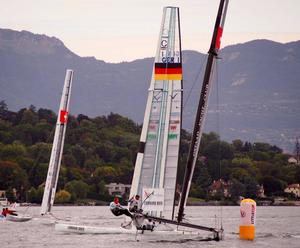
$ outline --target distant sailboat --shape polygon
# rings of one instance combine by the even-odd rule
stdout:
[[[66,128],[68,118],[69,106],[71,91],[73,75],[73,70],[67,70],[66,73],[62,95],[59,110],[56,126],[54,138],[50,160],[48,170],[45,188],[44,191],[41,209],[40,213],[43,215],[50,213],[52,207],[54,203],[57,184],[61,162],[62,155],[63,151],[64,143]]]

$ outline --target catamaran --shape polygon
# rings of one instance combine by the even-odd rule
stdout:
[[[150,201],[153,206],[149,209],[154,209],[155,211],[148,214],[144,215],[144,219],[158,222],[172,224],[178,227],[185,227],[197,230],[201,230],[211,232],[213,235],[212,239],[217,240],[222,239],[223,227],[208,227],[184,222],[184,210],[186,205],[195,166],[198,157],[199,147],[204,125],[205,117],[207,112],[208,98],[212,84],[213,72],[221,43],[221,39],[223,31],[229,0],[221,0],[220,3],[210,48],[208,53],[208,57],[199,101],[194,126],[193,133],[188,156],[179,204],[177,217],[174,220],[174,200],[172,204],[168,204],[169,193],[165,196],[162,194],[168,191],[168,186],[173,189],[173,194],[175,189],[174,181],[170,180],[166,177],[167,180],[163,181],[162,178],[168,174],[166,170],[167,166],[162,163],[160,173],[155,174],[156,162],[154,168],[154,174],[152,171],[152,184],[153,188],[149,189],[145,188],[149,183],[149,174],[146,173],[142,176],[136,176],[136,171],[138,175],[141,170],[137,166],[139,161],[137,161],[133,182],[138,181],[138,183],[133,183],[132,191],[135,193],[142,193],[145,197],[144,202]],[[155,180],[153,177],[159,175],[161,185],[154,184]],[[144,158],[142,169],[145,168],[149,170]],[[171,216],[168,212],[164,213],[164,210],[170,210],[171,208],[173,211]],[[168,151],[161,157],[168,157]],[[160,212],[154,207],[158,205],[160,208]],[[158,196],[162,197],[160,201],[157,200]],[[169,67],[169,61],[167,61],[166,67]],[[172,161],[172,167],[176,164]],[[146,146],[150,146],[147,141]],[[158,186],[158,190],[153,186]],[[152,196],[148,195],[151,191]],[[167,183],[171,181],[172,185]],[[162,153],[165,149],[161,149]],[[155,134],[158,135],[159,131]],[[140,189],[144,186],[143,190]],[[139,180],[135,179],[139,177]]]
[[[143,210],[154,216],[162,217],[170,219],[174,219],[174,210],[175,192],[179,151],[182,110],[182,61],[179,12],[179,8],[175,7],[164,7],[163,14],[156,54],[153,67],[152,77],[149,88],[139,149],[137,156],[134,173],[131,186],[130,197],[131,198],[138,194],[142,196]],[[98,233],[117,232],[126,233],[131,232],[136,233],[136,228],[131,230],[122,228],[109,230],[106,228],[102,229],[94,227],[77,227],[73,225],[63,226],[63,224],[56,224],[56,230],[72,229],[74,231]],[[129,216],[127,222],[131,223]]]
[[[174,207],[178,160],[179,154],[180,135],[182,115],[182,60],[179,15],[179,8],[175,7],[165,7],[164,10],[154,65],[153,74],[148,93],[148,97],[141,136],[139,150],[137,156],[134,173],[131,186],[130,198],[138,195],[142,196],[143,210],[154,216],[164,217],[170,219],[174,219]]]
[[[45,188],[41,208],[41,212],[40,210],[41,215],[49,214],[51,213],[51,209],[54,203],[56,190],[63,151],[65,135],[68,117],[70,99],[71,91],[73,76],[73,71],[68,69],[66,73],[63,89],[59,110],[54,137],[50,160],[48,170]]]
[[[220,3],[211,44],[208,54],[208,58],[193,132],[179,204],[177,217],[175,213],[175,197],[182,114],[182,90],[183,86],[182,75],[182,61],[179,18],[179,9],[175,7],[165,7],[160,31],[152,78],[149,90],[144,120],[131,188],[130,197],[141,194],[143,214],[139,213],[133,218],[134,228],[130,229],[118,228],[91,227],[74,225],[56,224],[56,230],[69,232],[106,234],[111,233],[134,233],[138,231],[144,234],[151,234],[199,235],[199,231],[207,231],[212,233],[212,239],[217,240],[222,239],[223,227],[208,227],[184,222],[184,211],[198,154],[205,116],[207,111],[208,98],[212,82],[212,75],[220,47],[227,9],[229,0],[221,0]],[[173,225],[173,229],[164,230],[160,228],[166,224]],[[190,228],[188,230],[180,228]]]

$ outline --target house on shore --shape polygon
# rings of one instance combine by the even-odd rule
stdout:
[[[127,184],[117,183],[111,183],[104,186],[107,188],[109,195],[116,196],[114,195],[118,195],[122,196],[125,195],[129,195],[130,191],[131,185]]]
[[[300,184],[290,184],[292,185],[288,185],[284,190],[285,193],[289,193],[294,195],[295,197],[300,198]]]

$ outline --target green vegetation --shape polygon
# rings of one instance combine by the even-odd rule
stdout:
[[[116,114],[112,113],[107,116],[103,116],[92,118],[81,114],[76,117],[70,115],[69,117],[61,169],[57,188],[56,201],[60,203],[72,203],[88,199],[107,201],[111,199],[106,189],[105,185],[111,182],[130,184],[133,173],[136,155],[138,148],[141,126],[129,119]],[[210,187],[214,180],[218,180],[221,176],[226,182],[230,181],[230,198],[235,201],[239,195],[247,196],[256,198],[257,185],[264,185],[266,195],[270,197],[283,194],[283,189],[287,184],[300,182],[300,171],[299,167],[287,163],[288,155],[283,154],[280,148],[264,143],[252,143],[236,140],[230,143],[220,140],[216,133],[203,134],[201,145],[201,154],[195,170],[191,193],[192,197],[207,199],[224,199],[224,193],[210,194]],[[41,202],[52,145],[55,125],[57,116],[54,112],[48,109],[37,109],[33,106],[14,112],[8,110],[5,102],[0,101],[0,190],[6,190],[8,198],[13,201],[16,196],[18,201]],[[189,147],[190,134],[183,130],[181,142],[181,151],[179,161],[178,183],[182,182],[185,164]]]

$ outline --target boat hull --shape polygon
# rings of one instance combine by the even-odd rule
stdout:
[[[28,221],[32,219],[32,217],[28,215],[16,215],[18,216],[12,215],[8,215],[6,216],[6,220],[7,220],[15,222],[24,222]]]
[[[131,237],[135,239],[156,240],[173,240],[192,239],[203,240],[203,233],[197,232],[198,231],[180,230],[175,229],[169,230],[153,230],[155,231],[145,230],[144,232],[140,230],[136,230],[135,228],[129,229],[125,229],[121,227],[108,227],[92,226],[78,225],[62,223],[56,223],[55,226],[55,231],[63,233],[68,233],[68,234],[72,233],[83,234],[95,234],[104,235],[123,234],[133,236]],[[212,238],[206,236],[204,239],[209,240]]]

